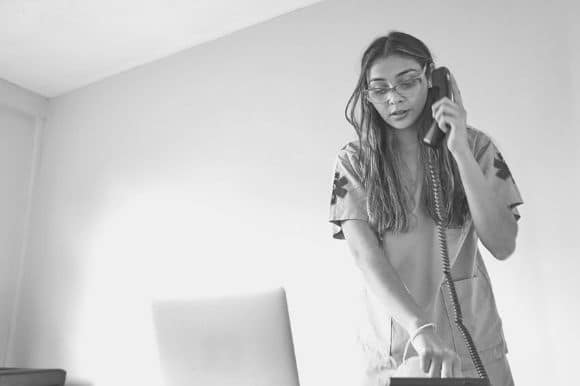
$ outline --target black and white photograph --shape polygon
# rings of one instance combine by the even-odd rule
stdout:
[[[0,0],[0,386],[459,386],[534,386],[575,384],[580,330],[580,249],[573,220],[578,216],[577,194],[580,188],[580,4],[572,0],[409,1],[373,0]]]

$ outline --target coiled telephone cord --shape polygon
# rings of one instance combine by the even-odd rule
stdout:
[[[471,358],[479,377],[489,381],[487,373],[483,365],[476,349],[475,344],[469,332],[463,323],[463,319],[456,290],[452,279],[448,251],[445,229],[445,225],[442,214],[441,203],[441,191],[440,180],[438,170],[434,165],[435,162],[434,151],[429,151],[429,160],[428,165],[434,196],[436,216],[437,216],[436,222],[439,242],[442,267],[448,290],[448,294],[453,308],[453,319],[463,337]]]

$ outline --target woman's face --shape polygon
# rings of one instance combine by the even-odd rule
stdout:
[[[385,58],[379,58],[372,64],[368,72],[368,94],[371,103],[385,122],[394,128],[402,130],[410,127],[415,123],[422,112],[427,99],[428,89],[426,76],[418,62],[413,59],[396,55],[392,55]],[[396,91],[391,88],[397,87]]]

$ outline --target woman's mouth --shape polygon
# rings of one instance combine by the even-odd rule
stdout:
[[[400,120],[404,119],[407,115],[409,110],[399,110],[390,114],[390,117],[394,120]]]

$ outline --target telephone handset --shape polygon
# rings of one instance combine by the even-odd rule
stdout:
[[[433,100],[437,101],[444,97],[453,98],[450,86],[450,71],[445,67],[438,67],[432,71],[432,84],[431,91],[433,96]],[[444,138],[445,134],[439,127],[437,121],[433,120],[432,124],[423,139],[424,143],[432,147],[438,146]]]
[[[475,368],[480,378],[462,378],[459,384],[464,385],[489,385],[489,379],[478,353],[472,338],[464,323],[458,298],[451,273],[451,269],[448,254],[446,234],[445,230],[446,226],[442,211],[442,197],[441,184],[436,153],[437,148],[445,137],[445,133],[438,127],[438,122],[434,120],[423,139],[424,143],[432,148],[432,151],[428,151],[427,168],[429,172],[433,191],[437,230],[443,275],[453,312],[452,318],[462,336]],[[396,371],[395,376],[391,378],[391,386],[422,385],[446,385],[456,384],[446,379],[444,383],[439,383],[437,379],[422,380],[406,377],[423,377],[427,375],[420,368],[418,357],[408,358],[413,360],[407,361],[406,355],[409,341],[403,355],[403,362]],[[453,100],[450,85],[450,71],[445,67],[439,67],[432,71],[432,100],[437,101],[446,96]]]

